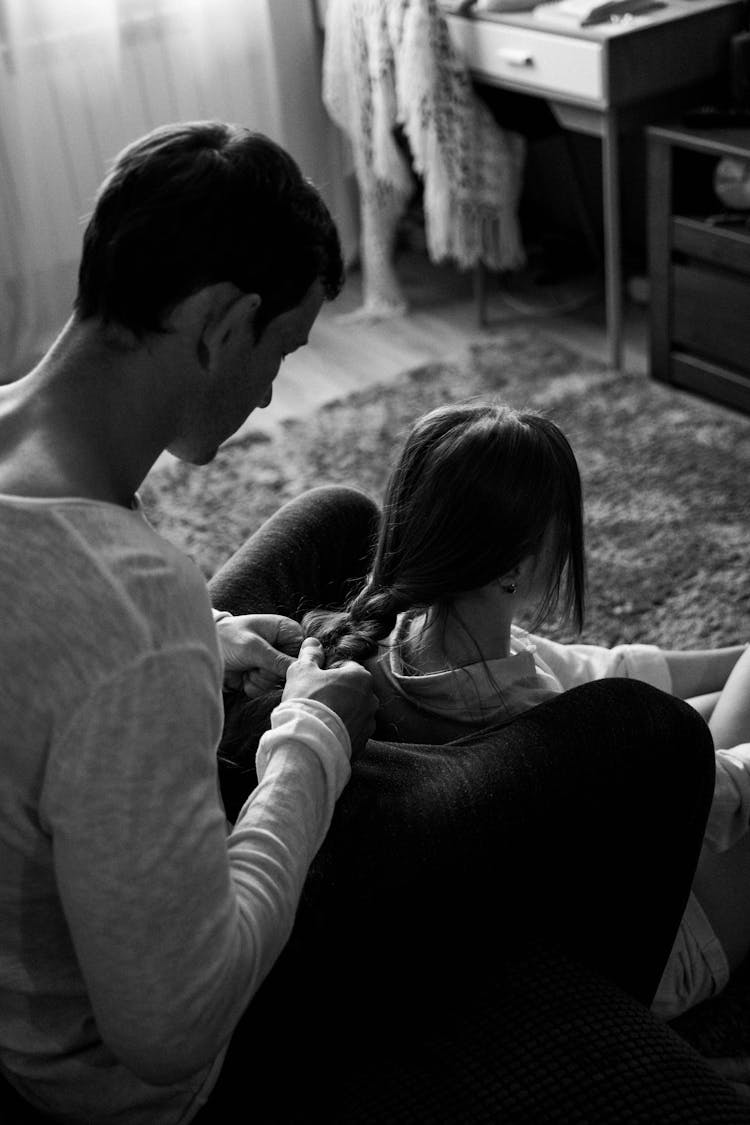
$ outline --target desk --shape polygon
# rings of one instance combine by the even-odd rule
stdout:
[[[700,90],[713,80],[728,74],[730,37],[745,26],[745,0],[670,0],[664,9],[617,24],[570,28],[543,16],[543,8],[534,13],[470,13],[464,16],[445,13],[451,37],[477,81],[546,99],[562,127],[601,138],[606,322],[610,362],[615,369],[621,368],[623,304],[622,284],[619,137],[628,128],[642,128],[660,115],[672,114],[700,100]],[[484,297],[480,295],[480,316],[484,316]]]

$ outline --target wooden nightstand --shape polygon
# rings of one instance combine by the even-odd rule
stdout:
[[[720,158],[728,156],[750,161],[750,129],[697,129],[679,126],[648,128],[648,199],[650,302],[650,374],[656,379],[692,390],[750,413],[750,211],[738,215],[739,222],[728,225],[720,220],[725,209],[713,191],[713,172]]]

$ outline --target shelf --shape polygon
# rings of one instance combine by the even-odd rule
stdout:
[[[649,368],[652,377],[716,400],[750,414],[750,226],[710,223],[709,216],[722,214],[722,205],[713,191],[713,169],[718,158],[729,155],[750,159],[750,130],[696,130],[685,127],[649,127],[648,132],[649,154],[649,274],[651,283]]]
[[[672,218],[672,250],[719,267],[750,275],[750,226],[740,229],[710,224],[703,220],[678,215]]]
[[[682,127],[650,126],[649,135],[655,139],[681,148],[712,155],[732,156],[746,158],[750,147],[750,128],[689,129]]]
[[[692,355],[675,350],[670,357],[670,381],[673,385],[716,400],[746,413],[750,413],[750,382],[747,377]]]
[[[750,282],[744,277],[699,264],[686,265],[675,263],[672,268],[672,299],[671,336],[674,346],[747,373],[750,357]]]

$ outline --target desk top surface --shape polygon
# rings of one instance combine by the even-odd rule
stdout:
[[[655,11],[629,17],[618,22],[582,27],[574,21],[565,20],[555,13],[556,3],[540,3],[534,10],[497,12],[485,11],[472,11],[465,15],[451,15],[449,8],[451,0],[445,0],[445,14],[454,19],[467,20],[479,25],[485,21],[575,37],[600,42],[617,39],[653,29],[659,28],[676,20],[689,20],[725,9],[743,10],[746,6],[745,0],[666,0],[665,6]]]

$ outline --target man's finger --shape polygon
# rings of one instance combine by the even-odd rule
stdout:
[[[249,671],[258,670],[266,672],[276,677],[282,682],[290,665],[294,662],[294,657],[278,651],[273,645],[257,634],[253,639],[251,655],[247,662]]]
[[[280,689],[283,685],[283,679],[269,673],[255,670],[244,674],[242,681],[242,689],[248,698],[256,698],[274,690]]]
[[[290,619],[279,617],[278,630],[275,640],[275,646],[284,652],[295,657],[297,656],[301,643],[304,638],[304,634],[300,624]]]
[[[322,644],[317,638],[311,637],[307,637],[303,641],[297,658],[298,660],[316,664],[318,667],[322,667],[324,660],[324,650]]]

